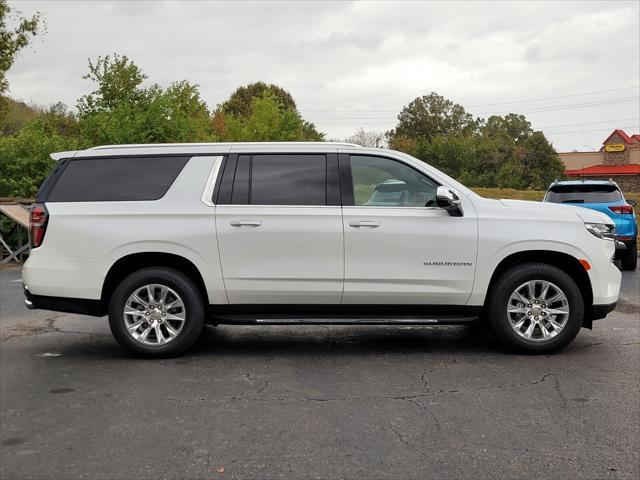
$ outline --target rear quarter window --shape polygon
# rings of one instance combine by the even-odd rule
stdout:
[[[612,185],[579,185],[575,186],[560,186],[552,187],[547,193],[545,200],[554,203],[607,203],[616,202],[622,200],[622,195],[619,189]]]
[[[66,166],[48,196],[46,202],[81,202],[104,201],[139,201],[160,199],[165,194],[187,162],[189,157],[177,157],[173,156],[153,157],[129,157],[73,159]]]

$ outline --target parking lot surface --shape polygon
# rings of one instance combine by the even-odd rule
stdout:
[[[605,320],[595,322],[593,332],[585,329],[563,353],[549,356],[521,356],[504,353],[481,327],[314,327],[207,327],[196,347],[186,357],[157,361],[130,359],[111,338],[106,319],[31,310],[23,308],[19,269],[0,270],[0,477],[4,479],[137,478],[370,478],[623,478],[640,478],[640,272],[625,272],[620,307]]]

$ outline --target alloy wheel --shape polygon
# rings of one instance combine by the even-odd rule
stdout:
[[[546,280],[531,280],[519,286],[510,296],[507,306],[507,314],[511,328],[521,337],[529,341],[538,342],[549,341],[558,335],[565,327],[569,318],[569,303],[565,293],[556,285]]]
[[[126,301],[123,313],[123,320],[127,331],[134,340],[148,346],[159,346],[170,342],[178,337],[184,326],[186,318],[186,312],[183,300],[173,289],[161,284],[147,284],[135,290]]]

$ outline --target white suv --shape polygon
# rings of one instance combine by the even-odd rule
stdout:
[[[615,309],[622,275],[614,264],[614,224],[608,216],[589,209],[554,204],[482,198],[440,171],[401,152],[334,143],[241,143],[233,144],[186,144],[106,146],[51,155],[59,164],[41,188],[31,214],[31,254],[22,271],[27,307],[102,316],[108,313],[111,330],[119,343],[133,354],[155,357],[182,354],[193,344],[205,324],[451,324],[485,321],[508,348],[521,352],[546,353],[565,347],[583,328]]]

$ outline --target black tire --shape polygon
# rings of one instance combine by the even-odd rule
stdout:
[[[568,274],[556,267],[543,263],[525,263],[513,267],[501,274],[495,283],[488,298],[487,319],[492,330],[501,343],[509,350],[517,353],[532,354],[542,354],[551,353],[562,349],[574,339],[582,327],[584,316],[584,301],[580,290],[576,283]],[[531,280],[542,280],[550,282],[559,287],[567,298],[569,309],[569,314],[563,329],[555,336],[549,340],[535,341],[528,340],[518,335],[512,327],[507,314],[507,307],[510,297],[518,287]]]
[[[205,304],[201,293],[192,280],[184,274],[173,269],[162,267],[151,267],[139,270],[126,277],[116,288],[110,300],[109,307],[109,321],[111,332],[120,345],[131,354],[141,357],[154,358],[162,358],[178,356],[187,351],[198,338],[203,328],[205,317]],[[125,305],[130,295],[138,289],[149,284],[159,284],[168,287],[176,292],[184,305],[184,323],[177,336],[167,343],[160,345],[146,345],[135,339],[129,333],[125,325],[124,312]]]
[[[627,245],[628,248],[622,252],[620,257],[622,270],[636,270],[637,266],[637,242],[635,241],[632,243]]]

